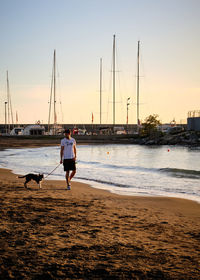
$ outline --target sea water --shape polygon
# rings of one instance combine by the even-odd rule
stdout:
[[[174,146],[147,146],[120,144],[113,144],[105,145],[77,145],[77,172],[74,180],[88,183],[93,187],[109,190],[114,193],[125,195],[160,196],[164,196],[184,198],[194,200],[200,202],[200,148],[193,148]],[[59,164],[60,156],[60,148],[56,146],[54,147],[31,148],[19,149],[8,149],[0,152],[0,167],[4,168],[8,168],[19,174],[38,173],[48,174]],[[64,180],[63,166],[61,165],[46,179]]]

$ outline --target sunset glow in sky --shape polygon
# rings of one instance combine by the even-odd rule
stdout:
[[[137,40],[141,41],[141,50],[140,117],[143,121],[149,114],[158,114],[161,122],[170,122],[174,117],[177,122],[186,120],[188,111],[193,110],[200,110],[200,0],[71,0],[0,0],[0,123],[4,123],[4,103],[6,99],[6,73],[8,69],[13,111],[14,115],[18,112],[19,123],[33,123],[37,120],[47,123],[54,49],[56,48],[58,73],[57,80],[57,100],[58,122],[63,123],[91,123],[92,111],[94,116],[94,123],[99,123],[99,70],[100,58],[103,58],[103,106],[102,123],[112,123],[112,82],[111,75],[113,34],[116,34],[117,55],[116,94],[116,123],[126,123],[126,106],[127,98],[131,97],[131,103],[129,109],[129,123],[136,123],[136,94]]]

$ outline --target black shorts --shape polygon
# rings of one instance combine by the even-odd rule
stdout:
[[[76,166],[75,161],[74,159],[64,159],[63,163],[64,169],[64,171],[67,171],[74,170],[72,171],[76,170]]]

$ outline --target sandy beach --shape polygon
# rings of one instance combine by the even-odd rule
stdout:
[[[0,279],[200,279],[200,205],[192,201],[186,200],[160,197],[155,198],[147,197],[132,197],[115,195],[108,192],[92,188],[85,184],[72,182],[72,191],[65,190],[65,181],[43,181],[43,188],[39,191],[36,184],[31,182],[28,189],[23,188],[23,179],[18,179],[10,170],[0,169],[0,209],[1,213],[0,234]]]

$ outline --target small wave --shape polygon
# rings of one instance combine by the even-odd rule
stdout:
[[[170,174],[171,176],[183,178],[200,179],[200,171],[194,170],[185,169],[171,168],[163,168],[159,170],[162,172],[164,172]]]
[[[95,182],[97,183],[109,185],[119,187],[126,188],[130,188],[134,186],[131,186],[120,183],[116,183],[108,181],[97,179],[85,177],[82,177],[76,176],[76,179],[89,181],[91,182]]]
[[[101,165],[101,163],[96,161],[88,161],[78,160],[77,163],[86,164],[97,165]]]
[[[97,166],[98,168],[113,169],[126,170],[130,170],[139,172],[152,173],[157,173],[162,172],[166,173],[171,176],[179,178],[198,179],[200,179],[200,171],[194,170],[183,169],[173,168],[156,168],[150,167],[152,168],[139,166],[130,165],[126,165],[114,164],[104,163],[93,161],[80,161],[80,163],[91,165],[91,167],[93,167]]]
[[[134,171],[150,172],[157,172],[160,170],[157,168],[151,168],[138,166],[128,165],[120,165],[108,164],[104,164],[103,167],[115,169],[134,170],[132,171],[136,170]]]
[[[90,166],[95,166],[108,169],[115,169],[130,170],[150,172],[157,172],[161,169],[155,168],[150,168],[138,166],[128,165],[111,164],[98,162],[94,161],[78,161],[78,163],[83,164],[92,165]]]
[[[18,154],[16,153],[12,153],[10,154],[6,154],[6,157],[15,156]]]

